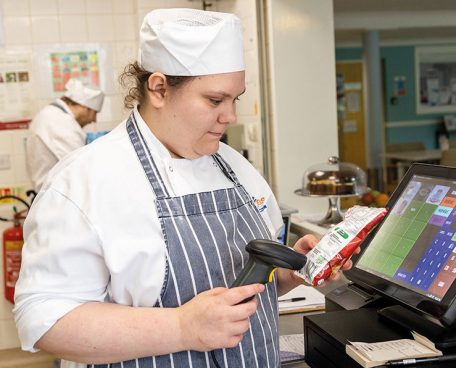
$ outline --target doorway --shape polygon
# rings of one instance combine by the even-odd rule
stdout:
[[[342,61],[336,63],[338,126],[339,156],[342,161],[353,163],[365,170],[367,169],[365,131],[364,88],[363,73],[363,61]]]

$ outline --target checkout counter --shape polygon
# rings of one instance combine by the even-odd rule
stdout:
[[[369,249],[362,254],[356,267],[345,274],[353,281],[346,280],[341,286],[331,283],[332,289],[325,292],[325,313],[297,315],[291,320],[280,317],[280,334],[304,333],[305,362],[295,363],[294,367],[329,368],[357,368],[362,367],[345,353],[345,347],[348,341],[377,342],[411,338],[411,330],[428,337],[445,356],[456,354],[456,334],[455,325],[456,295],[453,283],[456,264],[456,235],[453,225],[456,221],[456,212],[449,209],[445,221],[437,222],[433,216],[445,201],[451,209],[456,207],[456,169],[426,165],[413,165],[389,201],[389,214],[375,232],[368,236]],[[327,232],[325,228],[298,214],[291,217],[291,231],[299,236],[311,233],[318,237]],[[390,237],[409,239],[409,246],[402,255],[396,268],[390,270],[390,254],[398,256],[393,250]],[[407,364],[407,367],[456,367],[456,361],[432,363]],[[408,229],[416,229],[407,220],[418,217],[425,226],[411,239]],[[407,271],[412,275],[407,279],[404,275]],[[375,241],[370,242],[374,235]]]
[[[279,316],[279,330],[281,335],[304,333],[305,361],[282,364],[283,368],[359,368],[362,367],[345,353],[345,345],[347,341],[355,341],[374,342],[410,338],[409,329],[393,324],[378,316],[378,310],[393,305],[389,301],[379,296],[363,290],[343,276],[342,279],[331,283],[320,289],[325,295],[325,312],[303,313]],[[320,238],[327,230],[326,226],[317,225],[300,214],[292,214],[290,230],[297,238],[310,233]],[[447,363],[406,365],[410,368],[429,368],[438,367],[447,368],[456,366],[454,360]],[[456,348],[444,349],[444,353],[456,353]]]
[[[304,235],[311,234],[320,239],[331,226],[342,221],[343,217],[340,207],[340,200],[344,197],[356,197],[367,191],[367,176],[358,166],[345,162],[341,162],[336,156],[330,156],[326,162],[313,165],[305,171],[302,181],[302,187],[295,191],[296,195],[309,198],[321,199],[328,201],[329,206],[326,213],[310,215],[295,211],[290,214],[290,232],[288,245],[293,245],[296,240]],[[279,317],[279,330],[281,335],[304,333],[303,320],[304,316],[320,315],[325,316],[320,312],[312,312],[284,315]],[[343,277],[336,282],[332,282],[318,290],[326,294],[337,288],[344,286],[348,281]],[[283,367],[303,368],[309,366],[304,360],[303,362],[285,363]]]

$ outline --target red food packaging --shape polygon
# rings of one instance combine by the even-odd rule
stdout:
[[[319,242],[307,255],[307,264],[300,270],[294,272],[300,277],[310,284],[315,285],[320,285],[334,273],[338,271],[350,257],[372,229],[379,223],[386,214],[387,208],[374,208],[362,206],[354,206],[348,210],[343,221],[330,229]]]

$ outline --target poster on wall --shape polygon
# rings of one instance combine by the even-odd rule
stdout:
[[[406,78],[405,76],[394,76],[393,80],[394,82],[394,89],[393,93],[395,97],[401,97],[406,96],[406,88],[405,84]]]
[[[417,114],[456,112],[456,46],[439,46],[437,47],[418,47],[415,49],[416,83],[416,92]]]
[[[22,53],[4,52],[0,54],[0,129],[10,129],[27,128],[28,124],[33,113],[34,100],[33,98],[30,78],[31,58],[29,53]]]
[[[76,78],[81,80],[86,83],[99,87],[107,94],[115,93],[114,85],[115,81],[112,63],[113,57],[110,44],[88,43],[86,44],[68,44],[46,45],[37,48],[34,60],[34,65],[36,69],[38,82],[38,87],[40,91],[40,98],[51,100],[61,96],[65,90],[65,84],[71,78]]]
[[[65,92],[65,85],[70,78],[76,78],[89,85],[100,87],[100,76],[98,52],[96,51],[71,51],[69,52],[63,52],[51,53],[50,56],[52,72],[52,83],[54,92]]]

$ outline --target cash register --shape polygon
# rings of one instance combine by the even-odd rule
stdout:
[[[304,329],[306,345],[306,362],[312,367],[360,367],[345,354],[345,344],[349,341],[363,341],[367,342],[384,341],[410,337],[410,330],[414,330],[432,340],[445,354],[456,352],[456,168],[422,164],[413,164],[387,203],[388,214],[376,229],[370,233],[361,246],[362,252],[353,258],[354,267],[345,273],[351,284],[334,290],[326,296],[327,314],[304,317]]]

